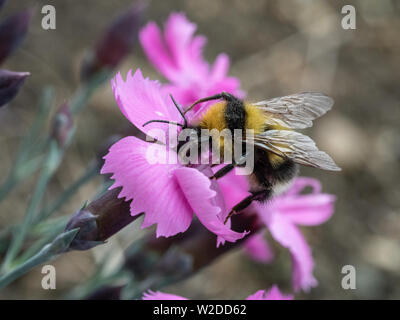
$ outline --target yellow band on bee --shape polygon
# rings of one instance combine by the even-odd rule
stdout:
[[[245,122],[245,128],[254,130],[254,134],[258,134],[264,131],[265,127],[265,117],[262,111],[259,109],[250,104],[245,104],[246,117]]]
[[[225,115],[226,101],[221,101],[223,102],[219,102],[212,105],[203,116],[200,122],[200,127],[204,129],[210,129],[208,130],[216,129],[220,131],[228,127],[227,126],[225,119]]]

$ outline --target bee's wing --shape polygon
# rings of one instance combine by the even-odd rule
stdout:
[[[269,100],[266,100],[250,104],[256,107],[263,110],[269,117],[273,123],[270,124],[279,124],[285,128],[298,129],[302,129],[313,126],[311,121],[321,116],[331,109],[333,103],[333,99],[321,93],[313,92],[305,92],[286,96],[274,98]]]
[[[341,170],[329,155],[318,149],[315,143],[310,137],[294,131],[284,130],[268,130],[263,133],[252,136],[246,138],[245,142],[252,143],[257,148],[261,148],[276,154],[282,157],[291,159],[295,162],[304,165],[318,168],[326,170],[337,171]]]

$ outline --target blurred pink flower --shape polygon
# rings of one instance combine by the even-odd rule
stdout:
[[[206,174],[211,176],[213,171],[208,167],[202,168],[202,171],[179,164],[166,164],[165,155],[173,150],[166,150],[165,145],[146,142],[134,137],[125,137],[113,145],[105,157],[105,163],[100,173],[111,174],[115,182],[109,189],[123,187],[118,197],[123,197],[127,200],[132,200],[130,210],[133,216],[144,212],[143,229],[157,223],[157,236],[163,236],[168,237],[187,230],[191,223],[194,212],[205,227],[218,236],[218,243],[226,241],[234,242],[247,234],[232,231],[229,225],[224,224],[223,219],[225,208],[223,199],[217,183],[212,183]],[[139,69],[133,77],[129,71],[126,83],[119,74],[112,80],[112,84],[115,96],[122,113],[135,125],[140,125],[147,121],[155,119],[178,120],[179,114],[167,95],[163,94],[158,83],[144,78]],[[156,123],[148,125],[156,129],[164,124]]]
[[[253,294],[247,297],[246,300],[293,300],[293,295],[285,295],[281,293],[278,287],[275,285],[268,291],[260,290]],[[142,300],[189,300],[186,298],[181,296],[165,293],[158,291],[156,292],[151,291],[143,294]]]
[[[190,300],[184,297],[172,294],[164,293],[159,291],[155,292],[154,292],[150,290],[146,293],[143,294],[142,300]]]
[[[245,300],[293,300],[293,295],[285,295],[280,292],[279,288],[275,285],[268,291],[262,290],[258,291],[252,295],[248,296]]]
[[[193,23],[189,22],[183,13],[172,13],[166,22],[163,34],[155,22],[148,23],[141,31],[139,35],[142,46],[148,58],[158,71],[166,77],[170,83],[166,84],[165,88],[167,92],[172,94],[181,104],[187,105],[201,98],[225,91],[229,92],[239,97],[243,97],[244,93],[239,90],[240,83],[238,78],[227,76],[229,65],[229,57],[222,53],[218,55],[213,65],[211,67],[203,56],[203,49],[207,39],[201,35],[194,36],[197,26]]]
[[[330,218],[334,211],[334,205],[335,197],[329,194],[321,193],[321,184],[316,179],[299,177],[295,181],[290,189],[284,194],[274,199],[267,205],[255,204],[258,208],[258,212],[261,218],[267,226],[273,238],[290,251],[292,258],[293,265],[292,278],[294,290],[296,291],[301,289],[307,291],[318,284],[312,273],[314,266],[311,250],[297,225],[312,226],[322,224]],[[312,187],[311,194],[304,194],[300,193],[307,187]]]
[[[312,226],[322,224],[330,218],[334,211],[334,206],[335,196],[321,192],[321,184],[317,180],[310,178],[298,177],[294,182],[291,188],[285,193],[272,199],[266,204],[253,203],[244,215],[255,211],[271,233],[272,237],[284,247],[288,248],[291,254],[293,264],[292,279],[294,290],[296,291],[301,289],[307,291],[312,287],[316,286],[317,282],[313,275],[314,262],[312,257],[311,250],[300,230],[297,225]],[[237,203],[248,195],[248,188],[246,180],[243,176],[236,175],[232,172],[218,181],[227,205],[228,211]],[[268,262],[272,260],[272,254],[270,248],[263,237],[259,235],[255,235],[250,238],[245,243],[244,247],[248,254],[256,260]],[[307,187],[311,187],[312,191],[308,195],[301,192]]]
[[[253,259],[258,262],[267,263],[271,262],[274,258],[274,254],[268,243],[264,238],[263,233],[258,233],[249,236],[244,242],[243,247],[248,255]]]

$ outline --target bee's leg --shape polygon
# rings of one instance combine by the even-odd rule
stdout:
[[[241,201],[236,205],[232,208],[228,215],[225,219],[224,224],[226,224],[226,223],[231,216],[247,208],[253,201],[257,200],[262,201],[269,197],[271,193],[271,189],[265,189],[256,192],[252,192],[252,194]]]
[[[233,168],[234,170],[235,165],[233,162],[232,164],[228,164],[217,171],[214,175],[209,178],[212,179],[218,179],[224,176],[229,173]]]
[[[236,167],[236,166],[241,167],[244,165],[244,161],[245,161],[248,154],[246,153],[241,156],[238,161],[234,161],[234,162],[223,167],[219,170],[212,176],[211,175],[210,179],[216,178],[214,179],[218,179],[224,176],[230,172],[230,171]],[[212,164],[211,167],[215,167],[216,166],[220,164]]]

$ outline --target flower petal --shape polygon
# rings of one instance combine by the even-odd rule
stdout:
[[[256,261],[263,263],[270,263],[274,258],[274,254],[267,241],[262,233],[257,233],[250,236],[244,241],[243,248],[250,257]]]
[[[293,183],[290,188],[290,189],[284,194],[288,196],[300,194],[303,189],[307,187],[311,187],[312,189],[312,194],[317,194],[321,192],[322,186],[321,188],[321,183],[317,180],[312,178],[306,177],[297,177]]]
[[[152,129],[163,128],[167,129],[169,125],[158,123],[151,123],[143,128],[144,123],[151,120],[167,120],[171,121],[182,122],[182,119],[178,111],[167,94],[163,93],[161,86],[157,81],[152,81],[148,78],[144,78],[139,68],[132,77],[131,69],[128,73],[125,82],[119,72],[111,81],[115,98],[122,112],[128,120],[145,133],[147,133]],[[158,140],[165,141],[160,136]]]
[[[186,298],[181,296],[165,293],[159,291],[155,292],[154,292],[150,290],[146,293],[143,294],[142,300],[189,300]]]
[[[216,195],[216,192],[211,189],[211,183],[209,178],[199,171],[191,168],[182,167],[174,171],[174,174],[181,188],[192,208],[203,225],[209,230],[223,239],[230,242],[234,242],[244,237],[248,232],[244,232],[240,233],[233,231],[226,225],[222,221],[219,216],[221,208],[211,202]]]
[[[183,13],[172,13],[169,17],[165,25],[165,32],[164,30],[165,41],[177,68],[177,73],[180,73],[180,78],[169,79],[174,82],[179,82],[183,84],[187,80],[201,77],[208,73],[209,65],[203,58],[203,48],[206,42],[206,38],[203,36],[193,36],[197,28],[196,24],[189,22]]]
[[[288,248],[291,254],[293,263],[293,269],[292,276],[293,286],[295,291],[302,289],[308,291],[311,287],[315,287],[317,285],[317,281],[312,274],[314,266],[314,262],[312,257],[311,250],[299,229],[294,225],[279,217],[279,219],[275,219],[274,224],[270,228],[271,233],[275,239],[283,246]]]
[[[233,170],[218,180],[218,182],[226,203],[227,211],[228,213],[232,208],[233,206],[237,204],[245,198],[250,195],[249,191],[249,185],[245,176],[241,175],[236,175],[235,170]],[[213,171],[216,172],[225,165],[223,165],[213,168]]]
[[[165,44],[160,30],[158,26],[154,22],[150,22],[140,31],[139,36],[140,41],[143,48],[147,56],[150,61],[166,78],[170,78],[174,79],[176,72],[177,67],[173,58],[170,53],[167,49]]]
[[[279,288],[275,285],[268,291],[262,290],[258,291],[252,295],[248,296],[245,300],[293,300],[293,295],[285,295],[280,292]]]
[[[109,152],[105,157],[105,163],[101,171],[102,174],[113,173],[111,178],[116,181],[111,188],[123,187],[118,197],[125,197],[126,200],[133,200],[131,204],[131,214],[136,215],[145,211],[145,215],[142,227],[144,228],[157,223],[157,236],[163,236],[168,237],[187,230],[192,220],[193,211],[181,190],[179,184],[173,173],[180,167],[176,164],[149,163],[149,151],[153,150],[158,157],[161,163],[165,154],[165,146],[145,142],[135,137],[125,137],[116,143],[111,147]],[[189,169],[192,173],[196,169]]]
[[[239,79],[227,76],[229,65],[229,59],[227,55],[223,54],[219,54],[211,69],[209,63],[203,58],[203,49],[206,43],[206,38],[201,35],[194,35],[197,28],[195,24],[188,21],[184,14],[180,13],[172,13],[166,22],[163,34],[154,22],[148,24],[140,31],[140,40],[143,48],[148,58],[158,71],[159,71],[171,82],[164,86],[164,91],[169,94],[172,94],[179,103],[186,106],[199,99],[225,91],[229,92],[241,98],[244,98],[244,93],[239,90],[240,84]],[[187,114],[188,119],[193,118],[191,115],[201,109],[202,111],[215,102],[201,103],[194,107],[192,111]]]
[[[141,31],[139,37],[144,50],[148,58],[155,67],[170,81],[177,84],[184,85],[190,80],[205,76],[208,72],[209,67],[207,63],[203,58],[202,51],[206,41],[205,37],[201,36],[193,36],[196,29],[196,25],[188,21],[183,13],[172,13],[169,17],[165,25],[164,34],[164,39],[160,30],[154,22],[147,24]]]
[[[211,74],[211,79],[214,81],[218,81],[226,76],[228,72],[230,63],[228,55],[222,53],[217,56],[217,57],[212,67]]]
[[[317,285],[317,281],[312,274],[314,266],[314,262],[311,254],[311,250],[304,238],[299,229],[284,216],[273,212],[268,219],[264,219],[271,233],[272,237],[284,247],[288,248],[291,254],[293,264],[292,279],[294,290],[302,289],[308,291],[311,287],[315,287]]]
[[[334,206],[335,196],[328,194],[312,194],[310,195],[303,195],[295,197],[288,197],[283,201],[276,203],[276,209],[293,223],[309,226],[318,225],[328,221],[334,212]]]

